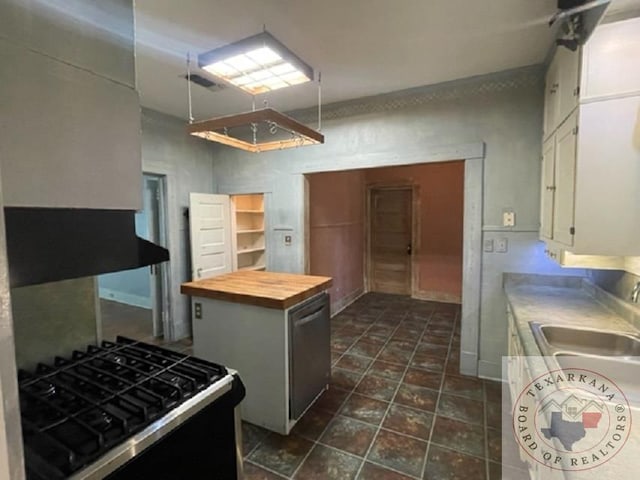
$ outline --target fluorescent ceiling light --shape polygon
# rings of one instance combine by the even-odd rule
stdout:
[[[199,66],[210,73],[223,80],[236,86],[253,95],[310,81],[314,78],[313,69],[300,59],[270,34],[267,31],[199,55]]]

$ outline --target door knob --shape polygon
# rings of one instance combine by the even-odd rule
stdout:
[[[202,268],[198,268],[196,273],[198,278],[202,277],[201,276]]]
[[[412,253],[412,248],[411,244],[408,244],[407,247],[407,255],[411,255]]]

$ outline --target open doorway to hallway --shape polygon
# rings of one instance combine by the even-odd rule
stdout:
[[[334,279],[331,295],[333,313],[340,310],[365,292],[402,293],[417,299],[460,304],[462,299],[462,257],[465,161],[442,162],[311,174],[307,175],[307,270],[309,274],[328,275]]]
[[[168,320],[168,298],[167,294],[168,278],[167,264],[162,264],[106,274],[98,276],[102,331],[102,338],[108,340],[120,335],[136,339],[160,343],[166,338],[170,338]],[[165,247],[167,246],[166,205],[166,180],[164,176],[144,173],[143,178],[143,209],[135,214],[135,229],[138,236]]]

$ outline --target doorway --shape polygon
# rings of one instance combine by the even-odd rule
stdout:
[[[102,329],[102,338],[109,340],[118,335],[122,335],[141,340],[170,339],[168,311],[168,272],[166,264],[152,266],[100,275],[98,279]],[[144,173],[142,185],[143,209],[135,214],[135,234],[142,238],[167,248],[166,205],[166,176]]]
[[[413,237],[413,191],[411,186],[392,186],[390,187],[369,187],[368,192],[369,221],[367,265],[368,291],[395,294],[412,295],[412,261]]]

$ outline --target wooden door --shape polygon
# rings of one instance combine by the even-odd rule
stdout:
[[[190,193],[190,220],[191,242],[192,274],[193,280],[197,280],[211,277],[232,271],[232,254],[230,208],[229,197],[225,195],[204,194]]]
[[[412,188],[381,188],[371,190],[370,201],[369,285],[371,291],[398,294],[411,294],[412,203]]]

